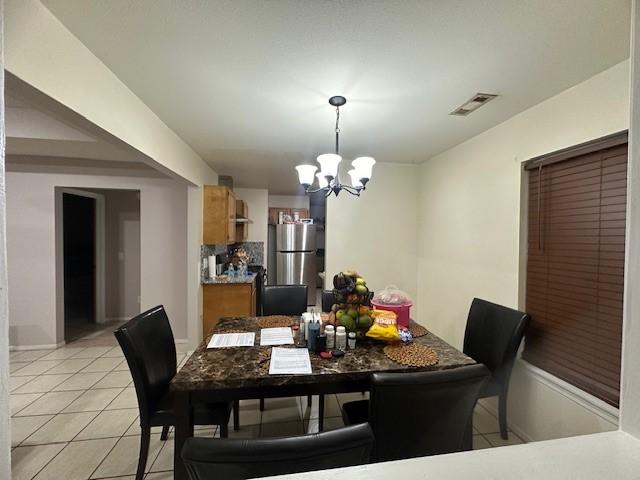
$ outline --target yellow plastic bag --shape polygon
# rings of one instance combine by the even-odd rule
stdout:
[[[382,310],[374,310],[372,313],[374,320],[373,324],[366,334],[367,337],[388,342],[399,341],[400,339],[399,333],[396,325],[397,323],[397,315],[393,312]]]

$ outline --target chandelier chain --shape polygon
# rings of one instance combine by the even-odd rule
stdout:
[[[336,113],[335,134],[336,135],[335,142],[335,153],[339,155],[339,132],[340,134],[339,122],[340,116],[339,107],[336,107]]]

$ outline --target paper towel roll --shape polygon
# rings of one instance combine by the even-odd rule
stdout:
[[[211,279],[215,278],[216,274],[216,255],[212,255],[208,257],[208,261],[209,275]]]

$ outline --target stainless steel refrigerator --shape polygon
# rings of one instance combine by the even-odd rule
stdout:
[[[303,284],[308,286],[308,304],[313,306],[316,302],[316,283],[317,279],[316,258],[316,229],[315,225],[299,224],[281,224],[276,226],[276,246],[275,250],[276,262],[276,283],[280,285],[291,284]]]

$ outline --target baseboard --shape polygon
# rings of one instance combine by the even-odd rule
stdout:
[[[186,344],[188,343],[188,339],[176,339],[175,338],[174,343],[179,344]]]
[[[46,350],[59,348],[67,342],[63,341],[56,344],[31,345],[19,345],[9,346],[9,350],[11,351],[42,350]]]
[[[104,323],[114,321],[127,321],[134,317],[132,316],[130,317],[105,317],[104,321],[99,323]]]

